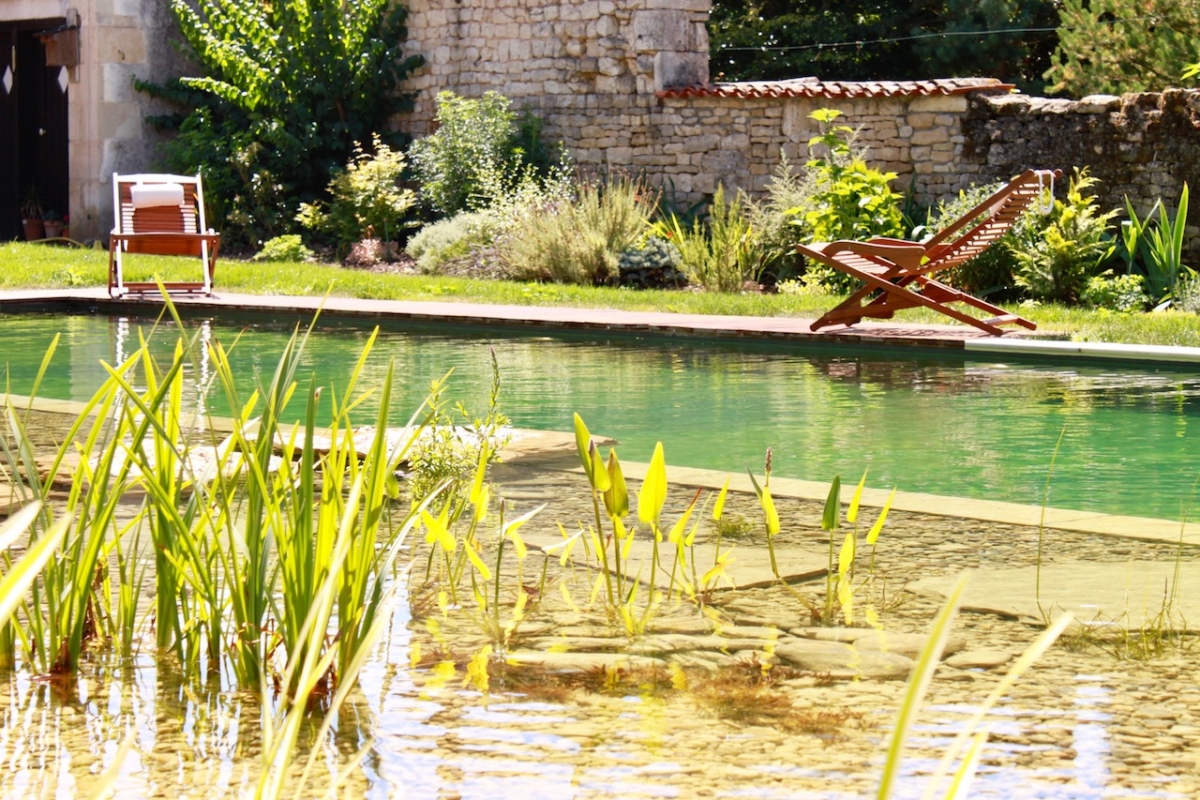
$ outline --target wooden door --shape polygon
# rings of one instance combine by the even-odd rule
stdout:
[[[20,208],[26,198],[35,195],[44,211],[53,210],[68,215],[69,186],[67,81],[62,67],[47,67],[44,46],[36,34],[60,26],[64,20],[44,19],[0,24],[0,241],[21,237]]]

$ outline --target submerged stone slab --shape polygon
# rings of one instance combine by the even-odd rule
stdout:
[[[1014,653],[1006,650],[992,649],[982,649],[978,650],[965,650],[944,660],[947,665],[958,669],[993,669],[1009,663],[1014,657]]]
[[[506,654],[506,660],[509,664],[535,666],[558,672],[574,673],[612,668],[627,669],[644,669],[665,666],[665,662],[657,658],[606,652],[549,652],[522,650]]]
[[[907,679],[913,664],[912,660],[902,656],[877,650],[861,650],[849,644],[815,640],[793,640],[775,647],[775,654],[781,661],[795,667],[814,672],[882,679]]]
[[[735,587],[740,589],[766,587],[778,584],[770,564],[767,547],[743,545],[734,547],[724,544],[722,554],[732,550],[732,557],[727,563],[725,575],[710,587],[715,590]],[[810,548],[795,545],[776,547],[776,556],[781,576],[789,582],[802,582],[823,577],[827,571],[828,554],[821,544],[815,544]],[[627,559],[622,561],[622,571],[625,576],[632,576],[645,585],[650,581],[653,543],[645,531],[636,534]],[[699,543],[690,549],[688,570],[677,569],[675,573],[675,590],[681,592],[684,579],[692,580],[691,558],[696,560],[695,574],[701,575],[713,566],[716,554],[715,544]],[[654,584],[665,592],[672,587],[672,566],[676,550],[675,546],[666,541],[658,545],[659,561],[654,574]],[[531,534],[525,536],[526,544],[540,548],[561,544],[562,538],[551,534]],[[578,567],[586,562],[581,546],[576,547],[571,557]],[[610,571],[615,571],[611,564],[612,549],[609,545]],[[597,558],[593,552],[591,562],[595,567]]]
[[[928,635],[921,633],[901,633],[885,631],[873,631],[853,640],[854,646],[860,650],[872,650],[898,654],[910,659],[915,659],[928,643]],[[966,643],[962,637],[952,635],[947,640],[943,650],[943,658],[965,649]]]
[[[1180,628],[1189,622],[1193,627],[1200,618],[1200,563],[1184,562],[1178,564],[1178,584],[1174,583],[1177,564],[1170,562],[1065,562],[1042,564],[1039,609],[1036,567],[973,571],[964,596],[963,607],[1033,621],[1070,611],[1079,622],[1111,624],[1120,627],[1139,628],[1163,613],[1169,599],[1170,627]],[[956,583],[956,576],[921,579],[908,585],[911,590],[947,595]]]

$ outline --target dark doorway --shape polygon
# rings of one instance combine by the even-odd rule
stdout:
[[[55,211],[62,215],[68,212],[69,193],[67,85],[65,67],[47,67],[45,48],[36,34],[62,26],[62,18],[0,23],[0,240],[22,239],[21,210],[27,200],[36,200],[44,212]]]

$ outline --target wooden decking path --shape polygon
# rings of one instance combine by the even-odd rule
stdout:
[[[406,320],[457,325],[491,325],[689,336],[786,340],[798,343],[813,342],[868,343],[961,349],[967,339],[990,338],[980,331],[960,325],[866,322],[851,327],[811,332],[811,318],[726,316],[584,308],[477,304],[467,302],[379,300],[336,297],[331,298],[254,295],[220,292],[214,297],[176,298],[176,304],[193,312],[200,310],[272,313],[309,317],[321,307],[323,316],[372,320]],[[16,311],[20,308],[48,307],[110,313],[156,313],[162,302],[151,299],[110,299],[102,289],[78,290],[25,290],[0,292],[0,312]]]

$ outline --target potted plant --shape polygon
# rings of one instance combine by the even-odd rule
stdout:
[[[20,212],[22,219],[22,223],[26,240],[33,241],[45,238],[45,231],[42,219],[42,209],[35,185],[30,185],[27,190],[20,206]]]
[[[44,233],[46,238],[57,238],[61,236],[64,225],[65,225],[63,217],[56,211],[50,210],[43,213],[41,218],[44,228]]]
[[[46,235],[47,239],[58,239],[62,234],[62,216],[60,212],[52,210],[42,213],[42,227],[46,229]]]

